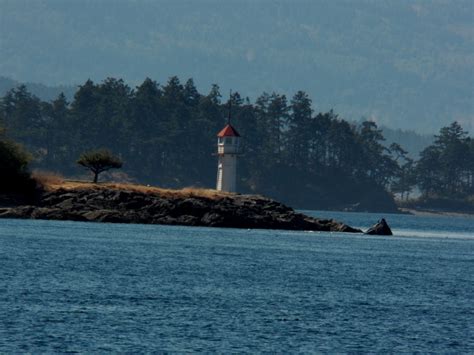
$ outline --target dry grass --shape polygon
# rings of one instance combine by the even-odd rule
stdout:
[[[177,190],[171,189],[165,189],[152,186],[148,186],[130,183],[121,183],[107,182],[94,184],[90,182],[74,180],[49,179],[43,185],[47,191],[53,191],[61,188],[63,189],[70,190],[89,189],[94,190],[111,189],[116,190],[137,192],[164,197],[186,198],[187,197],[202,197],[211,199],[215,199],[234,195],[231,193],[223,192],[211,189],[206,189],[190,187]]]
[[[53,172],[36,170],[32,172],[31,177],[36,181],[37,185],[42,187],[46,189],[50,186],[53,185],[59,185],[63,183],[64,183],[64,178],[59,174]]]

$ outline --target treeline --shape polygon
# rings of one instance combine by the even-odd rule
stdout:
[[[172,77],[164,86],[148,78],[133,90],[120,79],[109,78],[97,84],[89,80],[79,87],[72,102],[68,102],[63,94],[51,102],[44,102],[28,92],[24,86],[11,90],[0,100],[0,119],[11,137],[23,143],[35,156],[34,167],[56,171],[68,176],[76,176],[82,173],[74,163],[83,151],[105,147],[119,155],[124,162],[123,170],[130,177],[140,182],[169,187],[197,186],[214,187],[216,176],[216,134],[226,123],[229,100],[223,100],[218,86],[213,86],[208,94],[199,93],[191,79],[182,84],[177,77]],[[291,98],[275,93],[264,93],[253,103],[234,92],[229,99],[232,105],[232,122],[242,135],[243,154],[239,162],[239,191],[261,193],[293,204],[298,207],[319,208],[358,207],[362,209],[391,210],[394,206],[389,190],[407,195],[418,182],[418,174],[423,174],[422,163],[415,163],[399,145],[393,144],[388,148],[383,144],[384,138],[382,132],[374,122],[366,121],[356,125],[343,120],[333,112],[317,113],[313,111],[311,100],[305,92],[299,91]],[[465,166],[455,191],[461,193],[472,191],[472,168]],[[472,141],[461,128],[461,137],[472,153]],[[439,189],[420,182],[420,188],[427,194]],[[454,180],[446,177],[444,184]]]
[[[449,126],[441,129],[439,135],[435,135],[435,142],[420,153],[420,158],[413,172],[415,176],[415,182],[427,198],[447,198],[456,199],[471,198],[471,201],[474,205],[474,139],[468,136],[468,132],[464,131],[458,123],[454,122]]]

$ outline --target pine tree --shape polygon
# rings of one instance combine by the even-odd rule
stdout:
[[[290,105],[291,111],[288,117],[286,136],[286,149],[288,161],[290,165],[294,165],[298,170],[304,170],[308,161],[309,149],[309,144],[311,132],[310,128],[312,115],[311,101],[306,93],[302,91],[298,91],[293,97]]]

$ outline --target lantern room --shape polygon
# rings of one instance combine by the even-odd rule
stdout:
[[[240,146],[240,136],[234,127],[228,124],[217,134],[218,140],[218,155],[227,154],[238,154]]]

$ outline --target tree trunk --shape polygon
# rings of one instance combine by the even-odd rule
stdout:
[[[96,183],[98,182],[98,177],[99,173],[98,172],[94,172],[94,177],[93,182]]]

